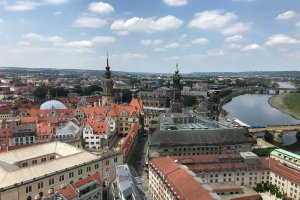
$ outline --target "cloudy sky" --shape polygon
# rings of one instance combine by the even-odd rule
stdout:
[[[108,50],[112,70],[150,72],[172,72],[178,62],[181,72],[187,73],[191,72],[232,71],[300,70],[300,5],[299,0],[113,0],[101,1],[79,0],[0,0],[0,66],[37,67],[66,68],[95,69],[103,69],[105,65],[106,54]]]

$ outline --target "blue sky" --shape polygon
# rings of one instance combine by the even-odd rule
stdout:
[[[110,0],[106,1],[70,0],[0,0],[0,66],[37,67],[95,69],[104,69],[107,50],[109,53],[112,70],[148,72],[173,72],[177,62],[181,72],[188,73],[192,72],[237,71],[300,70],[300,3],[296,0],[132,0]]]

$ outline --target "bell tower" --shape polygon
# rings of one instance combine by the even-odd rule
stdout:
[[[171,102],[170,111],[173,113],[180,113],[181,111],[181,90],[180,77],[179,73],[178,64],[176,64],[176,68],[175,73],[173,76],[173,94]]]
[[[111,73],[108,58],[108,54],[107,57],[107,61],[105,75],[103,79],[103,90],[102,101],[102,105],[105,106],[109,104],[110,103],[114,103],[113,85],[113,80],[111,78]]]

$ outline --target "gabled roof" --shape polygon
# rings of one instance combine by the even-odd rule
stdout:
[[[105,134],[109,131],[109,127],[107,119],[106,121],[102,116],[94,115],[93,116],[89,116],[89,118],[87,120],[86,125],[88,124],[92,127],[93,131],[93,134]],[[99,116],[100,117],[102,117],[102,121],[98,121]]]
[[[133,143],[136,136],[137,136],[138,130],[138,125],[139,124],[135,123],[130,130],[125,139],[121,145],[121,149],[124,154],[124,155],[128,155],[127,154],[129,151]]]
[[[300,185],[300,172],[293,169],[284,165],[278,161],[272,158],[270,158],[270,163],[269,161],[271,171],[272,171],[277,174],[278,174],[286,179],[287,179],[299,185]]]
[[[201,183],[195,180],[194,177],[180,167],[172,158],[168,157],[162,157],[160,158],[155,158],[150,161],[151,166],[159,173],[163,176],[164,181],[166,182],[173,192],[179,199],[184,200],[199,200],[199,196],[202,199],[209,200],[213,200],[214,198],[210,195],[208,191],[202,187]]]
[[[96,173],[83,179],[78,181],[74,183],[73,184],[74,187],[77,188],[82,186],[92,181],[96,181],[98,184],[100,188],[102,185],[102,179],[99,173],[97,171]]]

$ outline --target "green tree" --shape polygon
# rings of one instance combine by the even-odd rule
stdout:
[[[34,93],[35,97],[40,98],[45,98],[48,90],[49,88],[47,86],[43,85],[38,87],[37,87]]]
[[[197,103],[197,98],[194,96],[183,96],[183,105],[186,107],[191,107],[197,104],[198,102]]]

